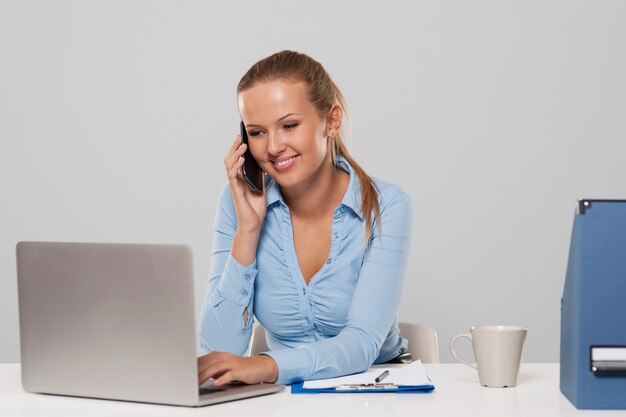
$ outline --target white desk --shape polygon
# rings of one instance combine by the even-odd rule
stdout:
[[[425,368],[436,388],[431,394],[337,394],[291,395],[288,389],[282,393],[200,408],[188,408],[42,395],[25,393],[21,388],[19,364],[0,364],[0,416],[216,416],[247,416],[324,417],[339,416],[346,417],[441,416],[519,417],[526,416],[626,416],[626,410],[576,410],[559,391],[559,364],[523,364],[516,388],[501,389],[479,387],[477,374],[471,369],[461,364],[426,364]]]

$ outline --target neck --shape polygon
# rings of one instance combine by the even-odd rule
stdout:
[[[285,203],[289,206],[291,214],[301,218],[318,218],[325,215],[331,214],[340,203],[344,197],[349,181],[349,174],[333,165],[329,153],[317,173],[308,181],[295,187],[287,189],[280,187]]]

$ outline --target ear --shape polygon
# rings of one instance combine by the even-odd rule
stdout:
[[[326,134],[328,137],[332,137],[336,136],[340,133],[341,129],[341,124],[342,120],[343,112],[341,107],[335,104],[329,113],[327,120],[327,125]]]

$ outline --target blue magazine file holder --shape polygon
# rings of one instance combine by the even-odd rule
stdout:
[[[575,407],[582,409],[626,409],[626,338],[626,200],[579,200],[574,221],[566,277],[561,307],[560,389]]]

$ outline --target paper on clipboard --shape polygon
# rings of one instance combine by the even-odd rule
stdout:
[[[394,364],[376,365],[370,368],[366,372],[341,377],[318,380],[304,381],[302,388],[307,389],[325,389],[348,385],[363,385],[375,383],[375,378],[381,374],[384,370],[389,370],[389,375],[382,381],[386,384],[393,384],[397,386],[425,386],[432,385],[432,383],[425,373],[423,366],[420,360],[416,360],[410,364]]]

